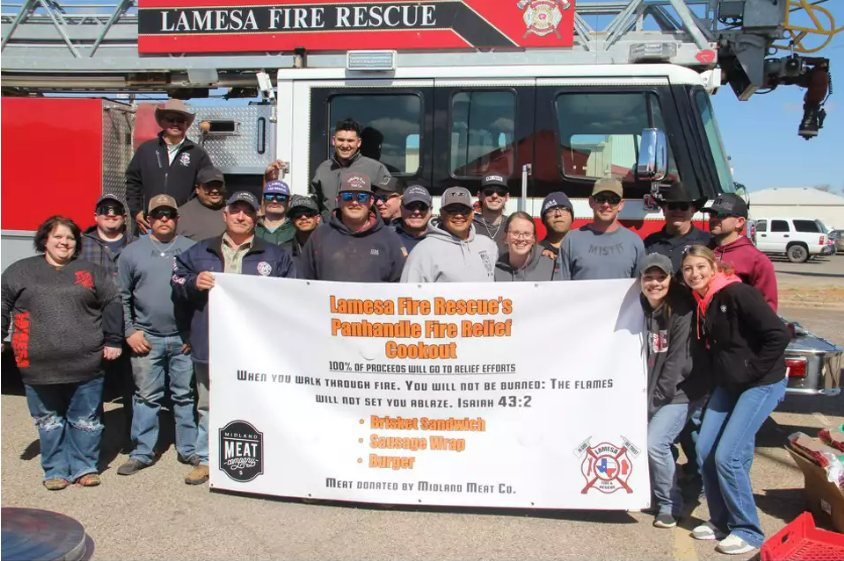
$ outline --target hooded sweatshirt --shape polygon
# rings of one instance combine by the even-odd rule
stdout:
[[[645,316],[647,330],[646,351],[648,370],[648,411],[651,416],[663,405],[692,402],[704,396],[709,386],[707,362],[702,342],[692,335],[691,328],[694,317],[694,302],[686,291],[684,295],[678,287],[674,286],[665,300],[655,310],[642,294],[640,300]]]
[[[369,227],[359,232],[353,232],[339,219],[338,210],[331,213],[328,223],[320,225],[310,236],[296,265],[300,268],[300,278],[315,280],[352,282],[398,282],[401,277],[407,253],[398,235],[393,229],[385,225],[378,213],[370,212]]]
[[[407,259],[401,279],[402,282],[494,282],[494,265],[498,256],[498,250],[494,241],[487,237],[476,235],[474,226],[470,226],[469,237],[465,240],[461,240],[443,228],[440,219],[434,219],[429,225],[428,232],[425,239],[417,245]]]
[[[694,292],[697,303],[698,325],[698,338],[705,336],[712,362],[712,371],[717,385],[742,389],[773,384],[783,379],[785,375],[784,352],[791,338],[788,329],[768,304],[759,290],[741,282],[736,276],[717,273],[704,297]]]
[[[542,255],[543,248],[539,246],[534,246],[524,266],[520,268],[516,268],[511,265],[509,259],[509,253],[503,253],[496,263],[495,276],[495,282],[530,281],[551,281],[553,276],[555,260]]]
[[[735,241],[724,246],[712,246],[719,262],[731,265],[735,270],[736,275],[746,284],[755,287],[761,292],[773,311],[777,311],[778,304],[777,283],[773,265],[769,258],[755,247],[747,237],[742,236]]]

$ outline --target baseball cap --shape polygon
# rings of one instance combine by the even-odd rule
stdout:
[[[747,218],[748,214],[748,205],[741,197],[733,193],[726,193],[717,195],[711,206],[701,209],[702,212],[716,213],[730,216],[734,216]]]
[[[225,186],[225,180],[224,175],[218,168],[212,167],[206,167],[197,172],[197,184],[205,184],[213,182],[222,182]]]
[[[458,204],[469,208],[473,208],[471,192],[463,187],[452,187],[447,189],[446,189],[441,199],[441,207],[446,207],[453,204]]]
[[[506,179],[503,175],[499,174],[487,174],[482,178],[481,185],[481,189],[490,186],[501,186],[507,189],[507,184]]]
[[[673,265],[670,258],[665,255],[657,253],[650,253],[643,258],[640,262],[638,272],[640,276],[648,270],[652,268],[657,268],[669,275],[674,274]]]
[[[308,196],[294,195],[289,203],[288,214],[293,214],[295,209],[306,209],[315,212],[319,212],[318,206],[315,200]]]
[[[610,192],[615,194],[622,198],[623,198],[623,186],[619,180],[612,178],[602,178],[595,182],[591,195],[593,197],[599,193],[604,192]]]
[[[552,192],[543,201],[541,209],[540,217],[544,218],[545,214],[551,209],[557,207],[567,208],[573,215],[573,206],[566,194],[562,192]]]
[[[411,203],[417,202],[421,202],[430,207],[432,204],[432,198],[428,190],[424,187],[420,185],[411,185],[403,192],[402,203],[405,206]]]
[[[229,199],[226,206],[230,206],[235,203],[240,201],[244,202],[248,204],[252,207],[255,212],[257,212],[259,208],[259,203],[256,197],[251,193],[247,191],[238,191],[233,194]]]
[[[375,188],[380,190],[389,192],[393,192],[401,194],[403,190],[402,188],[404,185],[404,181],[399,178],[390,176],[392,177],[386,178],[379,184],[374,186]]]
[[[173,197],[165,194],[159,194],[154,197],[150,200],[148,208],[148,212],[150,213],[154,210],[161,207],[168,207],[174,209],[178,208],[176,201]]]
[[[370,179],[367,175],[359,173],[348,173],[342,177],[339,191],[342,192],[346,191],[371,193],[372,191],[371,183]]]
[[[123,200],[116,195],[112,194],[105,194],[98,199],[95,205],[95,208],[99,207],[102,204],[107,201],[115,202],[121,205],[125,210],[126,206]]]
[[[277,194],[289,196],[290,194],[290,189],[288,185],[283,181],[279,180],[272,180],[266,182],[263,191],[264,194]]]

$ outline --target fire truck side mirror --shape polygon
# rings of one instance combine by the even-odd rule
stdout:
[[[664,179],[666,175],[667,161],[667,143],[665,134],[662,130],[654,128],[651,128],[642,130],[641,140],[637,165],[637,176],[639,180],[652,181],[660,181]]]

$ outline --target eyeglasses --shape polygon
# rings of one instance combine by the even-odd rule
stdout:
[[[688,211],[691,206],[691,204],[687,202],[668,202],[666,205],[668,209],[673,211],[675,210]]]
[[[545,212],[548,214],[555,216],[559,215],[563,215],[567,213],[569,214],[571,213],[568,208],[564,207],[553,207]]]
[[[419,212],[424,214],[428,211],[430,207],[424,203],[420,202],[412,202],[408,204],[403,206],[407,211],[412,212]]]
[[[613,206],[620,204],[621,198],[616,195],[612,195],[599,194],[593,197],[593,199],[596,203],[601,204],[607,203]]]
[[[514,239],[523,239],[528,240],[530,239],[535,235],[531,232],[508,232],[509,235]]]
[[[482,190],[482,194],[486,197],[491,197],[494,193],[500,197],[504,197],[508,194],[508,190],[503,187],[489,187]]]
[[[124,214],[124,210],[122,206],[118,205],[101,205],[97,207],[96,211],[98,215],[107,215],[111,212],[116,216],[121,216]]]
[[[162,119],[163,121],[178,124],[183,124],[187,123],[187,119],[185,117],[177,115],[165,115]]]
[[[369,202],[371,194],[370,193],[360,192],[354,192],[347,191],[340,193],[341,200],[344,202],[350,202],[354,199],[361,204],[365,204]]]
[[[178,217],[178,213],[175,209],[165,208],[159,208],[153,210],[149,215],[152,219],[156,220],[160,220],[166,217],[168,220],[172,220]]]
[[[289,201],[289,196],[281,194],[273,194],[269,193],[263,195],[263,199],[268,202],[278,202],[283,203]]]
[[[389,193],[391,194],[383,195],[376,195],[375,194],[374,199],[383,203],[392,198],[399,197],[401,196],[396,193]]]
[[[306,212],[298,212],[290,215],[291,220],[296,221],[304,218],[308,219],[312,219],[319,215],[317,212],[310,211]]]
[[[473,208],[462,205],[449,205],[449,206],[441,208],[441,212],[451,215],[459,215],[464,216],[469,215],[473,213]]]

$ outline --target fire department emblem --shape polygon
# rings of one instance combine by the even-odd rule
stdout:
[[[272,271],[272,267],[269,263],[265,261],[261,261],[257,266],[258,273],[262,276],[269,276]]]
[[[186,167],[190,165],[190,154],[186,152],[183,152],[180,157],[179,160],[181,165]]]
[[[610,443],[604,442],[594,446],[585,447],[585,455],[580,469],[586,481],[586,485],[580,493],[585,494],[593,488],[603,493],[609,494],[623,488],[628,494],[634,492],[627,483],[632,473],[632,463],[628,454],[627,446],[619,447]]]
[[[562,38],[557,28],[562,20],[562,11],[568,9],[571,5],[570,0],[520,0],[516,5],[524,11],[523,18],[526,26],[526,30],[523,39],[532,33],[541,37],[553,32],[559,40]]]

